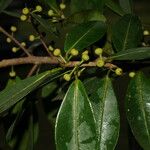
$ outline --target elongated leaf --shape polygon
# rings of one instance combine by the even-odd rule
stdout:
[[[44,86],[43,86],[42,90],[42,94],[41,92],[43,98],[45,98],[51,94],[56,90],[57,86],[58,86],[56,82],[50,82],[50,83]]]
[[[25,97],[23,100],[15,104],[11,112],[13,114],[17,114],[20,110],[25,99]],[[16,82],[17,82],[21,81],[20,77],[17,76],[13,79],[9,79],[5,88],[11,87],[12,86],[16,84]]]
[[[47,32],[56,33],[56,28],[53,26],[52,25],[48,20],[44,19],[41,17],[33,13],[32,14],[32,15],[35,19],[36,21],[40,23],[40,24]]]
[[[104,35],[106,31],[106,25],[102,22],[86,22],[88,23],[84,23],[73,28],[68,34],[66,38],[64,49],[67,53],[68,52],[72,49],[75,48],[79,50],[80,51],[102,38],[103,34]]]
[[[94,115],[96,120],[97,136],[98,142],[98,150],[105,150],[103,149],[111,150],[115,149],[116,144],[118,139],[119,133],[120,124],[119,119],[119,112],[116,97],[112,87],[111,80],[107,77],[106,77],[102,79],[96,78],[92,78],[86,81],[85,86],[94,111]]]
[[[112,0],[106,0],[105,3],[106,6],[116,13],[122,16],[126,14],[125,13],[119,5],[117,4]]]
[[[150,58],[150,47],[140,47],[142,48],[138,48],[128,49],[129,50],[119,52],[110,57],[110,59],[117,60],[137,60],[146,59]]]
[[[22,14],[16,11],[17,10],[13,11],[15,10],[11,11],[6,10],[2,12],[8,15],[13,17],[20,18],[21,15]]]
[[[85,90],[81,81],[77,80],[76,81],[72,83],[67,92],[61,106],[57,116],[56,123],[55,133],[56,143],[57,150],[87,150],[87,149],[91,150],[95,150],[96,148],[96,136],[95,123],[91,106],[90,102],[86,94]]]
[[[131,4],[132,0],[119,0],[120,5],[122,8],[127,14],[132,13],[132,8]]]
[[[19,122],[21,118],[24,112],[25,111],[23,111],[20,109],[15,119],[9,128],[6,135],[6,141],[9,143],[13,137],[13,133],[15,129],[16,125],[17,127],[18,120]]]
[[[150,79],[148,79],[143,75],[144,74],[140,72],[136,74],[136,75],[130,82],[128,88],[126,96],[126,107],[127,117],[131,128],[134,135],[138,142],[143,148],[145,150],[149,150],[150,146],[150,94]]]
[[[34,146],[37,141],[39,134],[39,126],[38,121],[37,112],[35,108],[35,106],[33,110],[30,110],[28,109],[22,112],[23,116],[21,116],[20,120],[15,120],[9,129],[6,137],[7,141],[10,146],[11,147],[16,150],[33,150],[35,146]],[[18,119],[17,117],[16,119]]]
[[[0,3],[0,13],[10,5],[13,0],[1,0]]]
[[[116,49],[116,51],[120,51],[125,50],[130,48],[134,48],[137,47],[141,39],[142,32],[142,28],[141,23],[138,17],[134,15],[132,15],[126,14],[128,15],[124,15],[113,27],[112,40],[114,45]]]
[[[56,69],[42,73],[38,75],[31,77],[28,78],[18,82],[16,82],[16,84],[10,87],[5,88],[4,90],[0,92],[0,113],[1,113],[6,110],[8,109],[19,101],[28,94],[34,90],[46,80],[46,79],[51,78],[50,80],[55,77],[58,73],[60,73],[61,68],[57,68],[59,69]]]
[[[68,18],[67,19],[68,22],[78,23],[82,23],[90,21],[101,21],[105,22],[106,20],[105,16],[102,14],[97,10],[87,10],[83,11],[76,13],[72,15]]]

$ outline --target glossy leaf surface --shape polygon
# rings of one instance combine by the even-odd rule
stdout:
[[[117,52],[120,51],[127,50],[125,49],[133,48],[137,47],[141,39],[142,33],[142,28],[141,23],[138,17],[134,15],[130,15],[128,14],[126,15],[125,15],[118,21],[116,23],[113,27],[112,32],[112,40],[115,48]]]
[[[135,77],[132,79],[131,80],[128,87],[126,98],[126,108],[127,116],[130,126],[135,137],[144,150],[149,150],[150,146],[150,95],[149,97],[150,91],[150,79],[144,76],[142,72],[138,72]]]
[[[10,5],[13,0],[0,0],[0,13]]]
[[[15,104],[11,111],[12,114],[17,114],[20,110],[22,107],[23,101],[24,103],[25,97],[23,100]],[[20,77],[17,76],[13,79],[9,79],[5,88],[10,87],[16,84],[16,83],[21,81]]]
[[[117,53],[110,57],[110,59],[117,60],[139,60],[146,59],[150,58],[150,47],[142,47],[140,48],[136,48],[130,49],[123,51],[121,51]]]
[[[110,78],[106,77],[101,79],[95,77],[90,79],[89,79],[85,82],[85,86],[90,100],[91,101],[96,121],[97,136],[98,142],[98,150],[105,150],[103,149],[111,150],[115,149],[116,144],[118,139],[119,133],[120,124],[119,113],[117,102],[115,94],[113,90],[112,84]]]
[[[18,82],[12,86],[10,86],[6,88],[2,91],[0,93],[0,113],[8,109],[19,101],[28,94],[34,90],[46,80],[46,79],[51,78],[55,78],[55,76],[59,73],[61,69],[59,68],[57,69],[56,67],[56,69],[42,73],[38,75],[36,75],[32,77],[30,77]]]
[[[68,34],[66,38],[64,49],[67,53],[68,52],[72,49],[75,48],[79,50],[80,51],[97,41],[102,38],[106,31],[106,25],[102,22],[86,22],[88,23],[84,23],[77,26],[72,29]]]
[[[86,94],[85,90],[81,81],[77,80],[71,84],[65,96],[58,113],[56,121],[55,134],[55,138],[57,150],[87,150],[87,149],[91,150],[95,150],[96,148],[96,138],[95,121],[93,115],[93,113],[90,102]]]
[[[68,18],[67,21],[73,23],[82,23],[90,21],[101,21],[105,22],[106,20],[105,16],[102,14],[97,10],[85,10],[87,11],[83,11],[76,13],[75,13]]]

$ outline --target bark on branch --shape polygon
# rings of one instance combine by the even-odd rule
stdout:
[[[59,65],[66,67],[73,67],[79,64],[81,62],[79,61],[71,61],[65,64],[60,63],[60,61],[55,57],[48,57],[34,56],[30,56],[28,57],[15,58],[9,59],[5,59],[1,61],[0,62],[0,68],[4,68],[5,67],[18,65],[29,64],[33,64],[37,65],[44,64]],[[94,61],[92,62],[84,63],[80,66],[85,67],[92,67],[96,66],[96,62]],[[106,67],[112,69],[112,68],[116,68],[116,65],[110,63],[106,63],[105,66]]]

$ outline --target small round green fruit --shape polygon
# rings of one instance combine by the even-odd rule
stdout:
[[[19,50],[18,49],[17,47],[13,47],[12,50],[13,53],[15,53]]]
[[[129,75],[130,78],[133,78],[135,76],[135,72],[130,72]]]
[[[82,60],[84,61],[88,61],[89,59],[89,55],[87,54],[82,54]]]
[[[95,51],[96,56],[97,55],[101,55],[103,51],[103,49],[101,48],[96,48]]]
[[[146,35],[150,35],[149,31],[148,30],[144,30],[143,33],[143,35],[148,36]]]
[[[74,49],[73,48],[70,52],[71,55],[73,56],[77,56],[79,54],[78,50]]]
[[[67,81],[70,81],[71,77],[71,75],[69,74],[64,74],[63,78]]]
[[[57,57],[61,55],[61,50],[60,49],[56,49],[53,51],[53,55]]]
[[[59,3],[61,4],[59,5],[61,10],[63,10],[67,7],[66,6],[64,3]]]
[[[103,67],[105,63],[103,59],[99,59],[96,61],[96,65],[99,67]]]
[[[36,11],[38,12],[42,12],[43,8],[42,10],[42,7],[39,5],[36,6]]]
[[[27,20],[27,16],[25,15],[21,15],[20,18],[21,21],[26,21]]]
[[[33,35],[29,35],[29,41],[33,42],[35,40],[35,36]]]
[[[123,71],[121,68],[117,68],[115,71],[116,75],[120,75],[118,76],[122,75]]]
[[[12,41],[8,36],[6,40],[7,43],[11,43]]]
[[[11,77],[15,77],[16,76],[16,72],[15,71],[11,71],[10,73],[9,71],[9,76]]]
[[[50,16],[50,17],[54,15],[54,11],[50,9],[48,12],[48,16]]]
[[[27,45],[25,44],[27,43],[23,42],[20,44],[24,47]]]
[[[29,14],[30,10],[26,7],[22,9],[22,13],[25,15]]]
[[[17,30],[16,26],[11,26],[10,30],[13,32],[16,32]]]

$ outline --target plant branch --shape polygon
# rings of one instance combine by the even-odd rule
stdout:
[[[28,77],[29,77],[34,73],[38,66],[36,63],[35,65],[33,65],[27,76]]]
[[[28,51],[28,49],[27,49],[21,45],[22,44],[11,35],[0,26],[0,32],[1,32],[8,37],[16,44],[29,56],[31,56],[31,55]]]
[[[61,64],[58,60],[57,57],[48,57],[34,56],[31,56],[27,57],[15,58],[9,59],[5,59],[1,61],[0,62],[0,68],[2,68],[14,65],[14,66],[16,65],[31,64],[37,65],[44,64],[59,65],[65,67],[73,67],[80,64],[80,61],[71,61],[65,64]],[[93,61],[86,63],[84,63],[80,66],[83,67],[92,67],[96,66],[96,61],[91,62]],[[109,63],[107,63],[106,62],[105,67],[112,69],[112,68],[116,68],[117,66],[113,64]]]
[[[52,55],[50,51],[49,53],[49,50],[44,40],[43,39],[43,38],[40,34],[40,38],[41,42],[43,45],[48,54],[52,57],[54,56]]]

